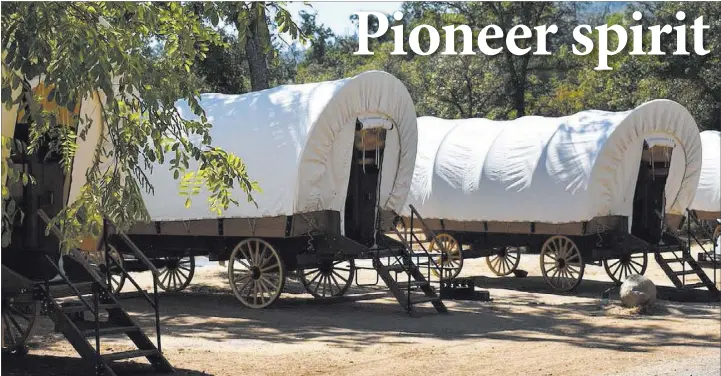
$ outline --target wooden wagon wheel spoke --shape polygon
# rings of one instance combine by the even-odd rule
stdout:
[[[260,294],[261,299],[265,299],[265,293],[266,293],[264,281],[263,283],[262,279],[259,279],[258,282],[258,290]]]
[[[576,244],[572,239],[562,235],[555,235],[546,240],[542,247],[539,259],[541,269],[544,279],[549,286],[556,290],[564,292],[569,291],[577,287],[580,283],[583,277],[585,266],[582,255]]]
[[[339,274],[335,271],[332,272],[334,276],[342,280],[344,283],[348,283],[348,280]]]
[[[4,339],[9,342],[13,347],[17,344],[18,333],[13,327],[9,319],[9,316],[3,313],[2,317],[4,324],[4,331],[3,335],[7,338]]]
[[[249,238],[243,240],[236,245],[229,258],[228,269],[229,282],[232,290],[237,299],[245,306],[251,308],[265,308],[275,302],[281,294],[285,283],[285,269],[280,254],[272,245],[263,239],[255,238]]]
[[[435,276],[443,276],[444,279],[451,279],[456,277],[461,272],[463,265],[463,256],[461,247],[454,237],[446,233],[439,233],[430,242],[428,252],[435,257],[432,258],[438,266],[431,269]]]
[[[567,263],[567,268],[569,272],[573,273],[578,274],[580,270],[580,268],[578,265],[568,264]]]
[[[187,279],[188,278],[188,274],[183,273],[183,269],[179,268],[176,271],[180,278],[180,276],[181,276]]]
[[[329,276],[330,280],[331,279],[337,290],[337,291],[341,291],[342,289],[338,281],[333,273],[332,272]]]
[[[647,269],[648,261],[648,255],[646,251],[634,254],[623,254],[617,259],[604,259],[603,264],[604,268],[609,276],[616,284],[620,284],[631,275],[636,274],[643,275]]]
[[[126,276],[120,267],[116,265],[124,266],[124,261],[122,256],[112,244],[109,244],[106,250],[108,257],[112,260],[107,263],[102,273],[106,276],[104,280],[107,281],[107,273],[109,273],[110,279],[110,291],[114,294],[121,292],[126,280]],[[93,252],[90,256],[96,264],[105,264],[105,254],[101,251],[97,252]]]
[[[628,269],[633,271],[633,274],[639,274],[640,270],[641,264],[637,263],[638,262],[631,261],[631,263],[627,266],[630,268]]]
[[[23,354],[27,352],[26,341],[30,336],[36,322],[36,319],[40,312],[40,301],[19,302],[12,299],[2,300],[3,342],[3,349],[14,353]]]
[[[353,278],[355,274],[355,265],[353,260],[319,261],[318,267],[314,267],[305,270],[313,270],[312,274],[305,271],[299,275],[301,282],[307,291],[316,298],[326,298],[342,296],[346,293],[352,284]]]
[[[260,261],[258,266],[262,269],[266,267],[272,260],[272,255],[268,253],[268,249],[264,247],[263,251],[259,257],[260,257]]]
[[[327,275],[324,275],[322,279],[323,281],[323,291],[322,295],[325,296],[326,296],[326,288],[328,283],[328,279]]]
[[[170,279],[170,284],[168,290],[175,290],[177,287],[176,278],[176,274],[174,271],[170,271],[171,278]],[[172,285],[172,288],[170,288],[170,285]]]
[[[318,272],[319,270],[318,268],[315,268],[311,269],[307,269],[303,271],[303,275],[306,276],[307,276],[314,273]]]
[[[170,272],[168,270],[164,270],[160,272],[159,279],[159,283],[161,284],[165,284],[170,276]]]
[[[510,273],[514,268],[513,264],[511,262],[508,258],[504,258],[504,269],[506,272],[506,274]]]
[[[320,281],[323,275],[319,270],[314,276],[313,278],[308,281],[308,285],[316,284],[316,289],[318,288]]]
[[[325,277],[322,273],[320,276],[320,277],[317,282],[315,287],[314,292],[320,296],[325,296],[325,294],[322,290],[321,292],[323,293],[318,294],[318,290],[321,290],[325,285]]]
[[[491,255],[486,257],[486,263],[493,273],[498,276],[505,276],[514,272],[518,267],[520,260],[520,252],[518,248],[514,247],[503,247],[497,248],[496,255]],[[554,262],[550,262],[550,264],[554,264]]]
[[[12,315],[18,316],[24,320],[24,321],[28,321],[31,319],[30,318],[26,313],[19,310],[13,306],[10,306],[9,308]]]
[[[238,290],[238,294],[244,294],[246,290],[250,290],[254,284],[254,280],[250,279],[243,283],[241,283],[241,287]]]
[[[182,257],[175,256],[163,258],[163,266],[159,269],[160,273],[158,279],[160,288],[169,292],[179,292],[186,288],[190,283],[194,275],[195,264],[195,260],[193,256],[184,256]]]

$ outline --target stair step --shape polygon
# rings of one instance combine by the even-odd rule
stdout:
[[[125,333],[139,331],[141,329],[137,326],[110,326],[102,327],[102,325],[99,329],[99,334],[103,335],[104,334],[112,334]],[[83,330],[83,334],[87,337],[88,336],[95,336],[95,327],[91,328],[87,328]],[[87,323],[95,324],[91,322]]]
[[[50,292],[53,297],[58,298],[70,296],[76,296],[75,292],[69,285],[62,283],[64,284],[50,285]],[[87,295],[92,294],[92,286],[94,282],[80,282],[72,284],[83,295]]]
[[[141,297],[152,294],[153,293],[146,291],[148,290],[138,290],[136,291],[131,291],[114,294],[115,298],[118,299],[131,299]]]
[[[133,350],[113,353],[105,354],[101,355],[105,360],[110,362],[119,360],[128,359],[151,356],[155,355],[159,355],[159,351],[156,349],[152,349],[148,350]]]
[[[67,313],[71,313],[84,312],[91,311],[84,304],[80,303],[73,303],[73,305],[68,305],[62,307],[63,312]],[[113,309],[122,307],[119,304],[114,303],[110,304],[99,304],[99,309]]]
[[[692,270],[678,271],[673,271],[672,274],[677,276],[684,275],[690,275],[698,273],[696,271],[691,269]]]
[[[708,286],[704,283],[695,283],[693,284],[688,284],[683,286],[684,289],[694,289],[700,287],[706,287]]]

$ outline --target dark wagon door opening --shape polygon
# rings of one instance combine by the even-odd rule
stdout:
[[[644,141],[642,156],[634,195],[631,234],[642,239],[651,244],[657,244],[661,241],[665,219],[665,209],[666,203],[665,188],[668,177],[673,147],[663,146],[657,146],[649,147],[648,143]]]
[[[46,225],[36,214],[39,209],[43,210],[52,218],[62,210],[65,197],[65,173],[58,153],[53,150],[53,145],[57,140],[45,139],[40,141],[40,147],[31,155],[25,153],[24,146],[11,155],[14,168],[31,176],[33,180],[23,185],[22,181],[14,182],[8,186],[13,203],[22,211],[22,216],[18,213],[13,219],[11,241],[3,255],[3,264],[28,278],[35,279],[52,278],[56,274],[43,258],[45,254],[56,260],[59,258],[59,242],[53,235],[45,236]],[[28,144],[30,128],[28,123],[18,123],[15,127],[14,140]]]
[[[377,214],[384,152],[386,135],[386,128],[377,128],[363,129],[361,122],[357,121],[352,153],[351,168],[345,204],[344,223],[345,236],[367,246],[373,246],[378,225]]]

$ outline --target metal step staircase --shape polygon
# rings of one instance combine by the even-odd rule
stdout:
[[[691,222],[687,217],[686,228],[688,239],[683,239],[674,231],[670,231],[664,225],[663,234],[664,241],[670,244],[676,243],[676,246],[669,248],[657,247],[652,250],[656,261],[668,277],[672,282],[676,288],[688,290],[692,289],[705,288],[717,300],[721,299],[721,295],[718,288],[691,254],[691,237],[693,236],[690,226]]]
[[[705,288],[716,297],[720,295],[717,287],[687,250],[678,250],[669,252],[654,252],[655,259],[665,273],[676,287],[680,289],[688,289]],[[696,276],[699,282],[691,283],[687,283],[687,276]]]
[[[74,250],[69,254],[87,273],[87,281],[79,282],[72,282],[50,257],[46,256],[48,263],[54,267],[65,283],[52,285],[48,281],[36,287],[44,302],[48,317],[54,322],[56,331],[61,332],[82,358],[95,366],[97,375],[115,376],[113,369],[113,362],[133,358],[146,358],[157,372],[172,373],[174,369],[162,353],[161,348],[157,288],[157,270],[150,263],[149,267],[154,274],[155,286],[155,298],[151,299],[146,293],[142,292],[155,311],[156,325],[156,344],[154,344],[138,325],[128,314],[110,290],[107,273],[101,274],[105,269],[92,265],[79,250]],[[133,350],[108,353],[101,353],[101,337],[123,334],[136,346]],[[141,289],[131,276],[120,266],[115,263],[138,290]],[[37,213],[47,225],[51,219],[41,210]],[[57,227],[51,227],[53,234],[59,237],[60,233]],[[145,259],[144,255],[137,258]]]
[[[415,305],[431,303],[438,313],[447,313],[448,309],[443,302],[440,294],[431,283],[436,282],[441,283],[442,274],[438,273],[437,281],[433,281],[434,275],[432,268],[440,268],[422,243],[411,236],[407,238],[395,226],[393,229],[397,240],[383,234],[383,241],[390,252],[374,254],[372,258],[372,264],[378,275],[388,287],[399,303],[409,314],[413,314]],[[411,206],[412,218],[422,223],[422,219],[413,206]],[[414,251],[413,246],[414,242],[418,245],[421,252]],[[423,258],[426,262],[426,269],[419,264]]]
[[[709,227],[709,223],[699,219],[696,212],[691,210],[687,210],[686,225],[687,240],[691,245],[694,241],[702,250],[697,255],[697,260],[700,265],[714,269],[714,273],[721,267],[721,254],[718,253],[717,244],[719,233],[721,230],[721,219],[717,219],[713,225]],[[692,231],[691,226],[692,223],[696,224],[699,236]]]

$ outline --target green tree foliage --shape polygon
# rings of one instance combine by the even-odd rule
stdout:
[[[51,150],[59,154],[67,174],[70,168],[78,137],[84,138],[90,127],[103,127],[105,140],[112,147],[99,147],[78,200],[63,210],[54,220],[65,233],[69,245],[74,245],[85,234],[98,234],[104,216],[124,227],[147,216],[141,197],[141,189],[152,190],[146,174],[154,161],[166,164],[177,178],[186,176],[188,184],[204,184],[211,193],[210,209],[220,212],[236,201],[230,190],[237,186],[247,193],[247,199],[252,200],[251,192],[259,187],[247,175],[244,164],[237,156],[212,146],[208,123],[198,102],[199,81],[190,78],[195,62],[206,57],[210,47],[221,42],[219,35],[203,22],[195,8],[178,3],[93,2],[8,2],[2,4],[2,51],[8,54],[3,58],[2,97],[4,106],[14,103],[26,108],[31,127],[29,142],[21,151],[28,154],[38,153],[44,140],[51,139]],[[107,98],[102,103],[103,124],[92,123],[87,119],[79,118],[77,130],[58,123],[57,113],[42,109],[41,98],[32,94],[30,81],[38,77],[51,91],[46,99],[71,109],[83,99],[98,93]],[[183,120],[173,105],[178,99],[186,99],[200,121]],[[12,169],[12,160],[3,158],[3,170]],[[191,161],[197,161],[199,170],[189,171]],[[8,191],[3,182],[3,201],[7,203]],[[3,239],[6,234],[6,221],[3,221]],[[20,96],[11,95],[19,88]]]
[[[211,46],[205,58],[198,60],[198,68],[196,74],[205,81],[204,91],[239,94],[261,90],[281,84],[292,83],[296,75],[297,60],[301,57],[296,47],[288,44],[279,35],[284,32],[290,39],[305,40],[304,34],[296,24],[282,2],[234,2],[221,3],[199,2],[191,4],[196,13],[215,26],[218,32],[225,43]]]
[[[286,33],[293,39],[302,39],[302,33],[285,7],[284,2],[225,2],[221,3],[207,3],[203,5],[212,12],[225,20],[227,24],[233,24],[237,32],[237,43],[244,47],[244,55],[247,62],[251,87],[253,91],[263,90],[269,88],[271,83],[271,71],[269,67],[269,61],[276,57],[274,49],[271,28],[277,33]]]

